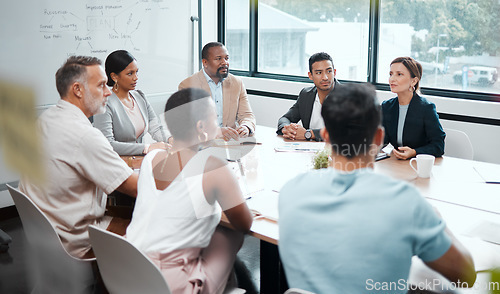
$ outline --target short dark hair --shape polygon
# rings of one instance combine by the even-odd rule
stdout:
[[[381,122],[381,113],[380,106],[377,102],[375,88],[371,85],[366,83],[361,84],[337,85],[324,101],[322,106],[321,113],[327,130],[329,134],[333,152],[349,159],[370,151],[370,147],[377,129]]]
[[[312,55],[309,59],[309,72],[312,73],[312,64],[319,61],[328,60],[332,63],[332,68],[334,69],[333,61],[331,56],[327,53],[323,52],[319,52]]]
[[[83,83],[87,73],[86,68],[87,66],[100,65],[102,64],[101,60],[95,57],[83,56],[70,56],[66,61],[57,71],[55,75],[56,83],[56,87],[59,94],[61,98],[65,96],[68,92],[69,88],[74,82],[79,81]]]
[[[420,87],[419,88],[419,84],[422,78],[422,66],[419,62],[414,59],[410,57],[397,57],[389,64],[391,65],[395,63],[401,63],[408,69],[410,73],[412,78],[413,78],[417,77],[418,79],[413,92],[419,91]]]
[[[215,47],[222,47],[225,45],[219,42],[209,42],[203,47],[202,52],[202,59],[204,59],[208,60],[208,52],[210,48]]]
[[[111,73],[119,74],[122,71],[135,59],[128,51],[124,50],[116,50],[108,55],[105,62],[105,69],[108,80],[107,85],[111,87],[115,84],[111,77]]]
[[[197,133],[195,132],[197,121],[204,120],[207,118],[207,103],[192,103],[207,97],[207,102],[211,98],[209,93],[202,89],[196,88],[186,88],[181,90],[180,90],[171,95],[166,104],[164,113],[167,126],[174,139],[186,140],[191,138]]]

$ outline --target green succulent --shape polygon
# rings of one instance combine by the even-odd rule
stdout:
[[[313,166],[314,169],[318,169],[327,168],[329,164],[329,159],[331,155],[331,149],[330,151],[329,148],[316,152],[312,160]]]

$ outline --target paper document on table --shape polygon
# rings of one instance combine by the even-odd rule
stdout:
[[[472,227],[464,233],[464,234],[472,237],[476,237],[488,242],[500,245],[500,223],[496,223],[488,221],[482,221],[472,226]]]
[[[375,160],[377,161],[391,157],[390,156],[390,155],[394,148],[392,144],[388,143],[384,148],[382,148],[376,156]]]
[[[239,140],[230,139],[229,141],[226,141],[222,139],[217,139],[213,140],[213,142],[214,146],[221,147],[239,146],[252,145],[262,145],[262,143],[256,141],[255,137],[247,137],[243,138],[239,138]]]
[[[500,264],[500,255],[495,248],[497,246],[486,242],[478,238],[473,238],[466,236],[458,235],[457,238],[464,246],[470,253],[474,262],[476,272],[486,271],[496,267]]]
[[[473,167],[476,171],[486,183],[499,184],[500,184],[500,166],[494,165],[477,165]]]
[[[247,198],[246,202],[249,208],[254,211],[259,215],[270,220],[278,222],[278,201],[279,193],[271,190],[262,190],[251,195],[251,197]]]
[[[325,146],[325,142],[286,142],[281,145],[275,147],[275,151],[282,152],[315,152],[323,150]]]
[[[393,145],[389,143],[390,144],[388,144],[383,148],[382,148],[380,152],[385,152],[383,153],[389,154],[393,151],[394,147]]]

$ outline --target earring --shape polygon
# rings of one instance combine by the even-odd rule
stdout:
[[[200,134],[198,134],[198,138],[200,142],[204,142],[208,141],[208,134],[205,132],[203,132]],[[204,137],[204,139],[201,139],[200,137],[201,135],[202,133]]]
[[[116,92],[118,91],[118,86],[117,81],[114,80],[114,82],[113,91]]]
[[[409,90],[410,92],[414,92],[415,91],[415,87],[411,85],[410,84]]]

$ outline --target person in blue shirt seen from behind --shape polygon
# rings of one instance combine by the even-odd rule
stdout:
[[[428,266],[459,286],[472,287],[476,277],[473,261],[468,251],[449,231],[440,216],[411,184],[373,172],[375,157],[384,140],[384,130],[381,124],[381,113],[374,88],[367,84],[337,85],[324,101],[321,113],[326,126],[321,131],[321,137],[332,145],[332,162],[329,168],[307,172],[292,179],[280,190],[279,203],[279,251],[289,286],[317,293],[372,293],[377,290],[387,293],[406,293],[409,288],[407,283],[412,257],[417,255]]]

